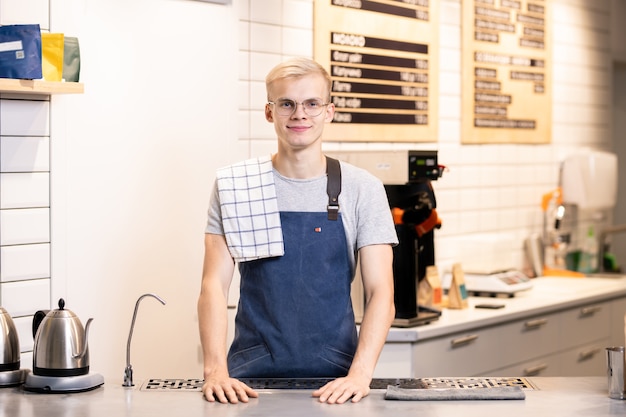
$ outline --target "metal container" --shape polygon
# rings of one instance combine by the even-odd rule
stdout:
[[[20,347],[18,335],[12,318],[4,308],[0,307],[0,372],[18,370],[20,367]]]
[[[606,347],[607,358],[608,394],[610,398],[623,400],[626,399],[625,376],[625,348],[620,346],[621,347]]]
[[[33,374],[43,376],[63,377],[84,375],[89,372],[89,354],[87,340],[89,327],[92,321],[91,317],[84,328],[78,317],[71,311],[64,308],[65,304],[64,299],[59,299],[59,309],[48,311],[38,311],[35,315],[33,321],[33,332],[35,336],[33,355]]]

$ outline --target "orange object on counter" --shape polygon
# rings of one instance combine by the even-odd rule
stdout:
[[[583,273],[575,271],[561,269],[547,268],[544,267],[542,276],[558,277],[583,278],[587,276]]]

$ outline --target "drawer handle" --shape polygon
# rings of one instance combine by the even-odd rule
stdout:
[[[468,344],[478,339],[478,335],[470,335],[466,336],[451,340],[451,345],[453,348]]]
[[[602,350],[599,348],[593,348],[580,352],[579,355],[579,361],[583,361],[591,359]]]
[[[548,364],[541,364],[539,365],[527,368],[526,367],[523,371],[524,376],[533,376],[537,375],[548,368]]]
[[[581,309],[580,312],[580,317],[585,317],[592,316],[596,313],[600,312],[603,309],[599,306],[594,306],[592,307],[586,307]]]
[[[524,323],[525,328],[528,329],[533,329],[538,328],[547,324],[548,323],[548,319],[544,318],[540,319],[537,319],[528,321]]]

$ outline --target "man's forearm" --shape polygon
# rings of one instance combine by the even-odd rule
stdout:
[[[395,314],[395,310],[393,302],[393,294],[376,294],[371,298],[367,304],[362,322],[360,328],[358,344],[354,359],[349,371],[349,375],[353,375],[371,379],[373,375],[377,362],[387,337],[388,332]]]
[[[207,285],[203,284],[202,291],[198,301],[198,313],[200,336],[204,360],[204,370],[205,374],[218,369],[226,369],[226,350],[227,328],[227,306],[226,299],[222,296],[220,288],[210,288],[210,284]]]

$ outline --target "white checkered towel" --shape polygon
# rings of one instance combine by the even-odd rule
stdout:
[[[230,253],[236,261],[243,262],[257,259],[284,255],[284,248],[283,239],[274,181],[274,177],[271,156],[267,156],[248,160],[217,170],[217,184],[221,207],[221,211],[225,236]]]

